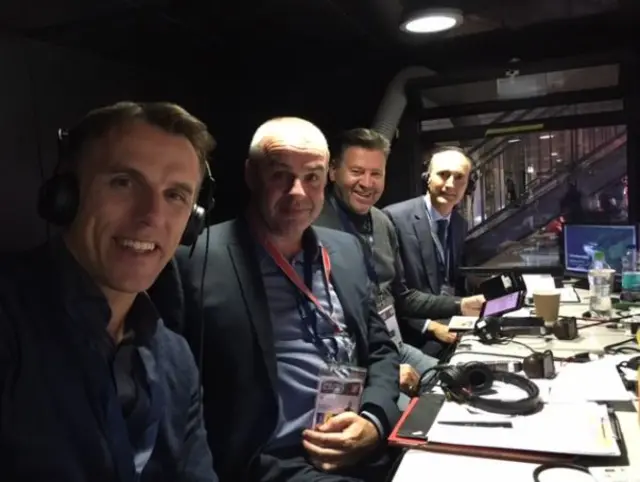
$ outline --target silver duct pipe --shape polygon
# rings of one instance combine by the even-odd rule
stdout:
[[[395,136],[397,128],[407,105],[407,99],[405,91],[405,86],[408,80],[436,75],[436,72],[424,66],[410,66],[400,71],[392,80],[386,90],[380,105],[374,118],[372,128],[384,136],[391,142]],[[435,102],[429,101],[432,106],[437,106]]]

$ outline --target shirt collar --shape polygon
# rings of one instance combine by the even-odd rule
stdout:
[[[343,213],[351,223],[358,233],[368,235],[372,233],[373,229],[373,223],[370,209],[366,214],[358,214],[352,211],[333,190],[329,193],[330,198],[326,201],[335,202],[335,207]]]
[[[441,215],[433,206],[428,192],[424,197],[426,208],[429,214],[431,220],[434,225],[437,221],[445,219],[449,223],[451,216],[451,212],[446,216]]]
[[[313,227],[309,227],[304,232],[302,238],[302,251],[296,254],[291,261],[293,263],[298,262],[302,263],[307,255],[314,263],[320,260],[322,244],[314,231]],[[260,263],[267,262],[272,262],[271,258],[266,250],[256,239],[255,242],[258,252],[258,256]]]
[[[111,311],[107,301],[102,292],[87,272],[79,263],[71,253],[62,239],[58,237],[50,242],[54,261],[61,283],[61,296],[64,307],[73,319],[86,324],[88,329],[96,333],[106,334],[106,329],[111,317]],[[146,344],[155,334],[160,316],[148,295],[141,292],[135,299],[125,321],[125,340],[129,340],[137,344]]]

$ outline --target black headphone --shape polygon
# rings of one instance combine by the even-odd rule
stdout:
[[[60,129],[58,133],[58,160],[52,177],[41,186],[38,193],[37,207],[39,216],[47,222],[57,226],[67,226],[72,223],[77,213],[80,201],[78,181],[74,172],[70,171],[59,172],[68,152],[69,140],[73,132]],[[214,193],[215,189],[215,181],[211,173],[208,162],[205,162],[205,171],[197,202],[194,205],[181,239],[180,244],[187,246],[193,246],[206,225],[207,215],[211,212],[215,205]]]
[[[428,158],[424,163],[424,170],[421,176],[428,188],[429,178],[430,180],[430,168],[431,160],[435,155],[443,152],[452,151],[458,152],[468,158],[471,163],[471,169],[466,189],[465,188],[464,196],[471,196],[474,194],[479,175],[477,170],[473,169],[473,162],[469,154],[467,154],[464,150],[454,146],[446,146],[444,147],[439,147],[429,154]]]
[[[590,475],[595,482],[597,479],[591,473],[587,467],[571,463],[547,463],[540,465],[534,469],[533,476],[533,482],[540,482],[540,474],[545,471],[555,469],[565,469],[572,470],[584,473]]]
[[[446,394],[454,400],[488,412],[509,415],[523,415],[535,413],[542,407],[543,403],[539,396],[539,388],[535,383],[520,375],[504,371],[492,369],[490,365],[479,362],[470,362],[459,365],[452,365],[441,367],[438,376],[442,387]],[[515,386],[526,392],[527,396],[519,400],[503,400],[491,398],[483,398],[482,395],[490,394],[494,381],[498,381]]]

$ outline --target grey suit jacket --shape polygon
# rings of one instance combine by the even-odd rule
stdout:
[[[395,225],[400,247],[400,253],[405,269],[406,282],[409,287],[435,294],[440,294],[440,287],[438,277],[438,261],[431,233],[431,229],[423,195],[403,202],[387,206],[384,211]],[[457,288],[457,294],[464,295],[458,269],[463,265],[463,255],[464,243],[467,232],[467,223],[455,209],[451,215],[450,228],[450,243],[452,262],[451,271],[452,281]]]
[[[408,288],[405,279],[405,270],[400,255],[399,241],[393,225],[384,212],[374,206],[371,210],[374,242],[373,263],[377,275],[378,287],[386,303],[394,303],[399,320],[403,339],[410,344],[421,346],[424,342],[423,328],[425,323],[425,319],[442,319],[460,314],[459,301],[453,297],[436,295],[420,291],[414,288]],[[331,202],[327,200],[321,214],[314,224],[343,231],[347,230]],[[359,238],[362,244],[366,242],[361,235]],[[368,248],[363,245],[363,250]]]

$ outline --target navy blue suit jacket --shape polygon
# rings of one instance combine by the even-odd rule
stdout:
[[[0,265],[0,478],[3,482],[32,481],[103,482],[119,481],[116,457],[107,440],[104,418],[90,394],[90,378],[107,370],[92,370],[98,366],[107,368],[107,356],[77,321],[69,315],[69,308],[86,315],[80,319],[89,326],[93,316],[105,315],[106,302],[79,265],[70,263],[62,274],[54,261],[51,246],[45,246]],[[159,321],[150,341],[157,356],[159,382],[165,403],[153,452],[141,475],[140,482],[217,482],[210,451],[207,445],[200,404],[198,372],[188,345],[182,337],[170,331]],[[77,292],[62,280],[76,279]],[[108,378],[99,382],[104,386],[114,382]],[[78,349],[77,340],[87,349]],[[128,459],[133,454],[125,454],[125,467]]]
[[[421,196],[388,206],[383,209],[395,226],[398,237],[407,286],[427,293],[440,294],[440,287],[438,277],[438,262],[437,255],[433,242],[424,196]],[[458,295],[464,295],[464,284],[460,277],[458,269],[463,265],[463,256],[464,244],[468,228],[465,220],[455,208],[450,217],[450,240],[452,264],[449,275]]]

